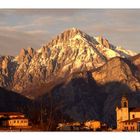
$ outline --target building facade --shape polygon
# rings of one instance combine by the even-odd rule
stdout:
[[[26,118],[24,114],[17,112],[0,112],[0,123],[1,127],[15,127],[19,128],[17,127],[21,128],[25,128],[29,126],[29,122],[28,118]]]
[[[107,130],[107,125],[104,123],[97,120],[92,120],[88,121],[79,123],[81,122],[75,122],[67,123],[69,122],[65,123],[59,123],[57,129],[59,131],[103,131]]]
[[[122,130],[127,131],[139,131],[140,129],[139,130],[140,126],[140,119],[138,118],[134,118],[136,119],[127,120],[122,122]]]
[[[140,108],[136,107],[132,108],[129,107],[129,103],[127,98],[126,97],[122,97],[121,102],[121,107],[116,107],[116,113],[117,129],[121,131],[123,130],[126,131],[135,131],[139,130],[140,113]]]
[[[95,130],[100,129],[101,129],[101,122],[96,120],[91,120],[93,121],[88,121],[84,123],[85,126],[95,131]]]

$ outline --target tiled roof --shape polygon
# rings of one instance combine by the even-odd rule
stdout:
[[[25,115],[19,112],[0,112],[0,115]]]
[[[129,112],[140,112],[140,107],[135,107],[133,108],[129,108]]]
[[[140,112],[140,107],[129,107],[129,112]],[[119,107],[118,105],[118,109],[121,109],[120,105]]]
[[[134,119],[122,121],[123,122],[139,122],[140,120],[140,118],[134,118]]]
[[[17,117],[15,118],[8,118],[8,120],[15,120],[24,119],[24,120],[28,118],[22,117]]]

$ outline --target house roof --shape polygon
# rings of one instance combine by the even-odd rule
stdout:
[[[129,108],[129,112],[140,112],[140,107],[135,107],[133,108]]]
[[[123,122],[139,122],[140,120],[140,118],[134,118],[134,119],[122,121]]]
[[[17,117],[15,118],[8,118],[8,120],[18,120],[22,119],[23,120],[27,120],[27,118],[23,117]]]
[[[129,107],[129,112],[140,112],[140,107]],[[122,107],[118,106],[117,105],[118,109],[122,109],[120,108]]]
[[[0,115],[25,115],[23,113],[17,112],[0,112]]]
[[[22,117],[17,117],[15,118],[3,118],[2,121],[15,120],[28,120],[28,118]]]

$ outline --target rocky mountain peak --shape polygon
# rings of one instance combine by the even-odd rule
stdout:
[[[73,27],[73,28],[68,29],[63,32],[62,34],[67,34],[71,35],[82,34],[83,33],[80,29],[76,28]]]
[[[25,56],[27,53],[27,49],[26,51],[23,47],[20,52],[19,56]]]
[[[8,59],[9,58],[5,57],[2,62],[2,68],[5,69],[7,68],[8,64]]]
[[[71,28],[69,29],[68,29],[58,35],[52,40],[50,40],[52,41],[48,43],[47,46],[53,45],[57,45],[62,44],[66,45],[71,42],[72,43],[76,42],[77,44],[78,40],[83,40],[87,41],[87,42],[92,40],[90,36],[80,30],[76,28]]]
[[[99,44],[104,46],[105,47],[109,49],[111,48],[108,40],[105,38],[101,36],[96,36],[98,37],[94,37]]]
[[[28,53],[32,58],[33,56],[35,52],[35,51],[32,47],[28,47],[27,50]]]
[[[138,54],[132,57],[131,58],[132,63],[137,67],[140,72],[140,54]]]
[[[116,50],[111,48],[110,44],[107,39],[103,38],[102,36],[98,37],[95,38],[87,34],[76,28],[72,28],[66,30],[58,35],[53,39],[36,51],[32,48],[30,46],[27,50],[23,49],[21,50],[19,55],[12,60],[14,61],[10,61],[10,65],[8,69],[9,73],[13,72],[10,79],[12,79],[10,85],[12,85],[12,90],[15,91],[28,94],[27,90],[31,89],[29,94],[34,93],[34,89],[33,85],[37,83],[42,84],[47,84],[51,82],[58,81],[54,79],[65,79],[66,75],[71,75],[80,71],[89,71],[99,67],[105,64],[106,64],[106,62],[112,58],[117,56],[121,57],[122,56],[120,52],[122,49],[120,51],[116,51]],[[6,61],[0,66],[5,67],[9,65]],[[13,70],[9,70],[10,69],[11,69],[14,68]],[[4,70],[3,68],[1,71]],[[125,54],[125,49],[124,52]]]
[[[19,54],[15,59],[17,60],[17,62],[21,64],[21,63],[25,63],[28,64],[33,56],[34,56],[35,52],[33,48],[29,47],[27,50],[23,48],[21,50]]]

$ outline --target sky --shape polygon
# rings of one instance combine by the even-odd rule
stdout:
[[[74,27],[79,29],[83,31],[92,36],[102,36],[107,39],[114,45],[119,46],[132,50],[136,52],[140,52],[140,10],[136,9],[78,9],[29,9],[23,10],[25,9],[7,10],[1,9],[0,12],[0,55],[18,55],[22,47],[26,49],[26,48],[30,47],[38,49],[44,44],[45,44],[50,40],[54,38],[54,37],[67,29]]]

